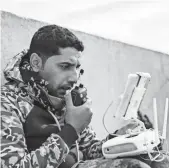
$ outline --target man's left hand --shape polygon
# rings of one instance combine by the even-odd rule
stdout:
[[[124,135],[129,133],[130,131],[135,132],[140,132],[144,130],[145,130],[145,126],[143,122],[137,119],[131,119],[129,123],[121,128],[115,133],[118,135]]]

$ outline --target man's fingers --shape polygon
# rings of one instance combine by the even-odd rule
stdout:
[[[131,120],[131,121],[127,126],[126,124],[127,131],[126,129],[126,133],[131,130],[133,131],[131,132],[136,132],[145,130],[144,129],[144,123],[138,120],[138,119],[135,119]]]
[[[71,93],[71,91],[67,91],[65,96],[63,97],[65,97],[66,105],[69,106],[73,106],[72,98]]]
[[[127,126],[129,129],[133,129],[137,127],[139,125],[136,123],[132,123]]]
[[[141,121],[137,119],[132,119],[130,123],[129,122],[129,126],[131,123],[131,125],[133,128],[136,127],[143,127],[144,129],[144,123]],[[133,125],[134,126],[132,126],[132,125]]]
[[[85,105],[89,110],[91,113],[91,117],[93,115],[92,104],[92,100],[88,98],[87,97],[87,101],[84,103],[84,107]]]
[[[138,125],[139,126],[143,128],[143,129],[147,129],[145,127],[145,124],[141,121],[139,119],[135,119],[135,121]]]
[[[92,100],[88,98],[87,98],[86,102],[83,104],[89,106],[91,109],[92,104]]]

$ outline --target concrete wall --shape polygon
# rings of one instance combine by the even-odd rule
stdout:
[[[88,90],[88,95],[92,98],[93,102],[93,108],[94,114],[92,122],[92,125],[97,134],[99,138],[103,138],[107,134],[103,126],[102,122],[102,118],[105,111],[111,101],[113,100],[116,102],[119,95],[123,92],[127,77],[129,73],[134,73],[140,71],[142,71],[150,73],[152,77],[149,87],[143,102],[141,106],[141,111],[149,116],[152,122],[152,98],[155,97],[157,98],[158,106],[158,117],[160,124],[160,129],[162,125],[164,108],[165,98],[169,96],[169,55],[164,54],[129,45],[119,42],[109,40],[87,34],[81,32],[73,31],[80,39],[84,42],[85,48],[83,59],[83,67],[85,71],[83,78],[83,83],[87,86]],[[19,52],[24,48],[28,47],[32,36],[35,31],[40,27],[47,24],[38,21],[27,19],[21,18],[9,13],[3,12],[1,13],[2,25],[2,44],[1,69],[3,69],[7,62],[11,57]],[[105,118],[106,122],[106,126],[110,129],[109,130],[114,128],[115,124],[112,119],[112,112],[115,108],[115,104],[108,112]],[[5,81],[2,75],[2,83]],[[169,141],[169,131],[168,133],[168,143]],[[168,123],[168,130],[169,128],[169,121]]]

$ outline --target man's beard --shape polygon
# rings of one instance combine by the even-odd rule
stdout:
[[[61,86],[57,88],[54,88],[49,85],[47,88],[48,89],[48,93],[49,95],[63,99],[64,99],[65,94],[66,96],[66,91],[71,89],[73,87],[68,86],[71,88],[67,89],[67,87],[66,89],[67,85],[65,86]]]
[[[59,87],[57,90],[56,88],[54,89],[53,87],[49,86],[47,87],[48,91],[48,96],[52,104],[55,108],[56,109],[62,109],[65,105],[65,103],[64,94],[59,94]]]
[[[64,95],[60,95],[58,92],[58,90],[54,89],[48,89],[48,94],[54,97],[57,97],[62,99],[63,97],[64,99]]]

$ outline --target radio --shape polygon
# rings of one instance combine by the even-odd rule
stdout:
[[[85,103],[87,99],[87,89],[82,85],[84,84],[79,84],[79,86],[75,86],[75,88],[71,91],[72,101],[74,106],[79,106]]]
[[[78,80],[79,86],[75,86],[75,88],[71,91],[72,101],[74,106],[80,106],[86,102],[87,98],[87,90],[84,86],[84,85],[80,83],[81,80],[80,79],[83,74],[84,74],[84,70],[82,69],[81,69],[79,74],[79,78]]]

